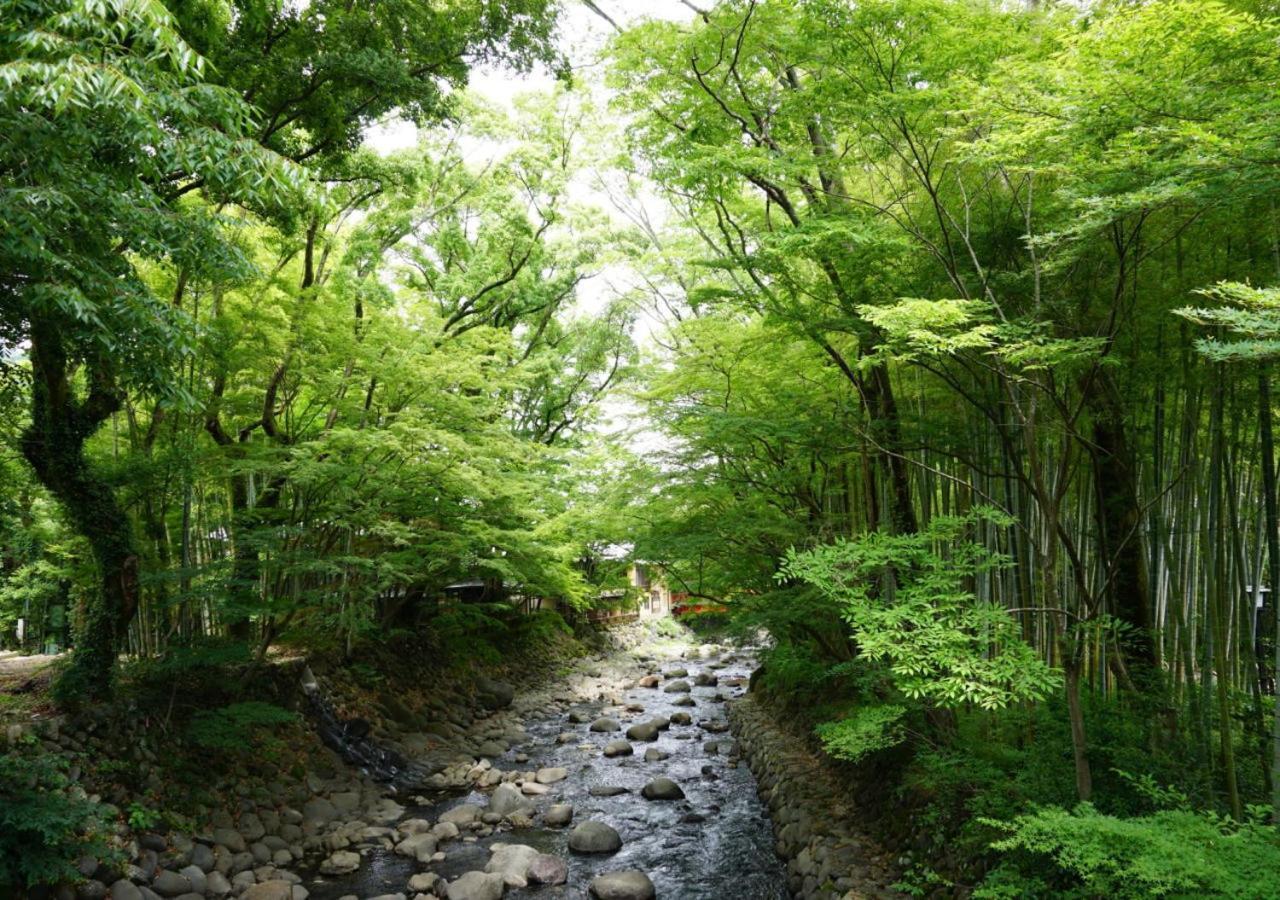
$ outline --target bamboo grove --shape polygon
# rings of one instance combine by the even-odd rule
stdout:
[[[921,562],[905,543],[897,560],[863,538],[868,532],[929,533],[931,521],[968,520],[963,538],[947,525],[932,546],[970,542],[1005,559],[961,571],[974,603],[1002,606],[1018,633],[1061,678],[1056,695],[1070,728],[1076,796],[1089,801],[1100,776],[1087,720],[1100,710],[1128,709],[1147,729],[1147,745],[1195,762],[1183,786],[1238,817],[1277,786],[1274,722],[1277,534],[1271,386],[1280,231],[1276,208],[1275,25],[1267,8],[1191,2],[1033,8],[949,2],[742,2],[703,11],[689,30],[657,24],[616,38],[614,84],[636,122],[629,136],[635,172],[660,184],[680,223],[680,237],[651,240],[657,307],[674,293],[690,299],[663,348],[667,363],[648,390],[650,412],[672,435],[660,500],[646,510],[648,554],[669,559],[691,592],[721,599],[818,661],[812,677],[866,653],[858,616],[831,599],[876,600],[850,585],[855,576],[882,578],[880,601]],[[851,542],[814,576],[812,559],[787,569],[788,550]],[[1007,638],[995,632],[981,652],[990,658]],[[701,259],[698,269],[678,265],[680,253]]]

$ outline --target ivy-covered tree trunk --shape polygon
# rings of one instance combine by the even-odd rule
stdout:
[[[109,694],[119,643],[137,609],[139,597],[138,558],[130,523],[109,485],[89,466],[84,453],[85,442],[120,405],[119,393],[105,364],[90,364],[87,371],[87,392],[83,400],[77,398],[66,348],[55,324],[37,319],[31,324],[32,401],[31,422],[22,437],[22,451],[42,484],[60,502],[74,527],[90,544],[100,575],[100,592],[87,603],[71,666],[60,685],[63,697],[80,701],[100,699]]]

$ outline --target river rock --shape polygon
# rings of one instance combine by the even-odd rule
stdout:
[[[677,725],[686,726],[692,724],[692,717],[690,713],[679,711],[672,714],[670,718],[671,723]]]
[[[460,827],[469,826],[478,820],[481,814],[481,808],[473,804],[462,804],[441,814],[439,818],[439,822],[450,822]]]
[[[603,753],[605,757],[629,756],[634,752],[632,747],[626,740],[616,740],[608,743],[604,748]]]
[[[646,750],[644,756],[645,761],[652,762],[662,761],[669,758],[670,754],[662,750],[655,747],[651,747]]]
[[[664,676],[669,679],[681,679],[688,676],[688,671],[684,668],[674,668],[665,672]]]
[[[395,828],[404,836],[408,836],[432,831],[433,827],[428,819],[421,818],[414,818],[401,821]]]
[[[693,683],[698,686],[716,686],[719,680],[717,676],[713,674],[705,672],[700,672],[694,678]]]
[[[538,850],[528,845],[495,843],[491,845],[492,855],[485,867],[485,872],[500,874],[508,886],[520,887],[527,882],[527,875],[530,865],[539,854]]]
[[[622,847],[622,841],[617,831],[605,823],[593,820],[578,824],[570,835],[568,843],[570,850],[581,853],[614,853]]]
[[[207,892],[208,896],[216,898],[224,897],[232,892],[231,884],[223,873],[215,870],[208,873],[207,878]],[[112,896],[113,900],[127,900],[127,898],[117,898],[113,890]]]
[[[663,689],[665,693],[687,693],[691,691],[691,686],[687,681],[681,680],[677,680],[666,685]]]
[[[638,681],[638,686],[645,688],[656,688],[661,682],[661,677],[657,675],[648,675],[641,677]]]
[[[404,840],[395,845],[395,852],[399,855],[412,858],[422,863],[429,862],[437,847],[437,839],[433,833],[427,832],[409,836]]]
[[[476,682],[477,701],[483,708],[493,710],[504,709],[510,706],[514,698],[514,687],[507,683],[484,677],[479,677]]]
[[[190,863],[200,868],[203,872],[207,873],[213,870],[215,866],[215,856],[213,850],[207,845],[203,843],[198,843],[193,846],[190,855]]]
[[[620,725],[617,720],[607,717],[600,717],[591,723],[588,729],[592,732],[615,732],[620,730]]]
[[[460,831],[456,823],[443,821],[438,823],[431,829],[431,833],[436,837],[438,842],[443,842],[456,839],[460,836]]]
[[[539,853],[529,865],[527,876],[528,880],[533,883],[549,885],[557,885],[566,883],[568,876],[568,865],[566,861],[555,855]]]
[[[259,817],[253,813],[247,813],[241,816],[236,828],[248,843],[260,840],[266,833],[266,829]]]
[[[326,875],[344,875],[354,872],[359,868],[361,859],[358,853],[352,851],[340,850],[332,854],[322,862],[319,868],[320,873]]]
[[[165,897],[176,897],[182,894],[190,893],[192,889],[191,883],[188,879],[177,872],[166,870],[158,873],[152,881],[151,888],[157,893]]]
[[[287,881],[280,879],[266,881],[249,886],[241,896],[241,900],[292,900],[293,896],[292,885]]]
[[[247,847],[244,837],[234,828],[226,827],[214,828],[212,836],[214,843],[226,847],[229,851],[236,853],[245,851]]]
[[[692,707],[696,705],[696,701],[691,697],[686,695],[672,701],[672,705],[682,707]]]
[[[302,810],[303,816],[306,821],[319,825],[325,825],[339,817],[338,809],[329,800],[319,797],[315,797],[305,803]]]
[[[110,886],[110,892],[112,900],[143,900],[143,896],[138,887],[126,879],[120,879]]]
[[[422,872],[414,875],[410,878],[407,886],[409,890],[415,893],[426,893],[433,892],[440,879],[439,875],[433,872]]]
[[[471,870],[449,884],[447,888],[447,900],[500,900],[505,889],[505,884],[502,875]]]
[[[655,887],[646,874],[638,870],[626,870],[618,872],[602,874],[593,879],[590,885],[590,894],[598,900],[655,900]]]
[[[682,789],[675,782],[668,778],[660,776],[651,780],[642,788],[641,795],[647,800],[677,800],[684,799],[685,795]]]
[[[638,723],[629,727],[626,732],[626,736],[630,740],[645,742],[657,740],[659,733],[659,729],[656,723],[651,722]]]
[[[654,717],[649,721],[660,731],[665,731],[670,728],[671,722],[669,718],[665,716],[660,715]]]
[[[611,797],[620,795],[628,792],[628,788],[617,785],[596,785],[589,788],[589,795],[593,797]]]
[[[573,806],[569,804],[554,804],[547,809],[543,816],[543,820],[546,825],[554,827],[562,827],[568,825],[572,820],[574,812]]]
[[[515,812],[531,808],[531,803],[523,795],[520,790],[510,783],[505,783],[499,785],[494,791],[489,801],[489,811],[500,816],[507,816]]]
[[[197,894],[204,895],[207,891],[207,878],[204,871],[197,866],[193,865],[188,865],[181,869],[179,874],[188,879],[191,885],[191,892]]]
[[[553,784],[563,780],[568,777],[568,772],[567,768],[561,767],[548,767],[540,769],[536,772],[535,779],[537,783],[545,785]]]

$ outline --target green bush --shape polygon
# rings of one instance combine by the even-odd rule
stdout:
[[[1072,811],[1049,806],[1006,822],[988,822],[1006,835],[993,846],[1011,856],[990,876],[974,896],[988,898],[1036,896],[1134,898],[1236,898],[1240,900],[1266,900],[1280,896],[1280,834],[1273,826],[1236,822],[1211,814],[1182,810],[1164,810],[1146,816],[1123,818],[1101,814],[1090,804],[1080,804]]]
[[[60,757],[40,753],[33,739],[0,756],[0,895],[10,896],[4,889],[47,885],[80,879],[75,862],[86,854],[107,862],[114,856],[107,843],[110,830],[106,807],[88,799],[80,788],[72,784],[66,774],[67,762]]]
[[[295,713],[272,704],[259,701],[247,701],[197,713],[187,727],[187,736],[190,741],[200,747],[211,750],[243,750],[262,738],[271,736],[278,728],[296,723],[298,718]]]
[[[819,724],[814,729],[826,752],[832,756],[850,762],[857,762],[867,755],[901,744],[905,737],[902,721],[907,711],[902,705],[885,704],[860,707],[850,715],[840,719]]]

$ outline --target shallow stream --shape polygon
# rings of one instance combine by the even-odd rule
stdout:
[[[744,691],[752,660],[741,653],[667,662],[662,671],[687,670],[686,677],[664,677],[657,687],[628,686],[617,703],[576,703],[566,713],[530,715],[523,719],[528,739],[492,762],[497,769],[529,771],[545,767],[565,767],[570,775],[536,799],[540,810],[554,803],[569,803],[574,807],[573,825],[594,818],[617,829],[624,843],[616,854],[582,855],[568,850],[569,828],[504,829],[472,842],[453,841],[440,845],[447,858],[426,867],[387,851],[374,850],[352,876],[306,881],[312,900],[332,900],[349,894],[362,898],[405,892],[408,879],[417,871],[433,871],[450,880],[486,864],[492,843],[526,844],[569,861],[569,883],[559,886],[535,886],[506,892],[506,898],[585,898],[591,878],[603,872],[634,868],[646,872],[663,900],[783,900],[788,896],[784,869],[775,854],[770,821],[758,798],[753,777],[745,764],[734,764],[724,707]],[[691,715],[691,725],[673,724],[653,742],[631,741],[635,755],[607,759],[601,752],[607,742],[624,738],[628,726],[681,712]],[[405,817],[437,818],[448,809],[466,802],[485,808],[489,794],[477,791],[406,809]],[[685,800],[647,802],[639,792],[650,778],[666,776],[681,785]],[[601,715],[618,720],[621,731],[591,732],[590,722]],[[664,688],[677,680],[691,684],[689,693],[667,693]],[[697,686],[694,678],[703,672],[718,677],[719,685]],[[645,751],[653,747],[670,755],[665,760],[645,761]],[[613,796],[592,795],[592,788],[623,788]],[[574,733],[573,742],[557,742],[562,733]],[[686,696],[694,705],[677,705]]]

